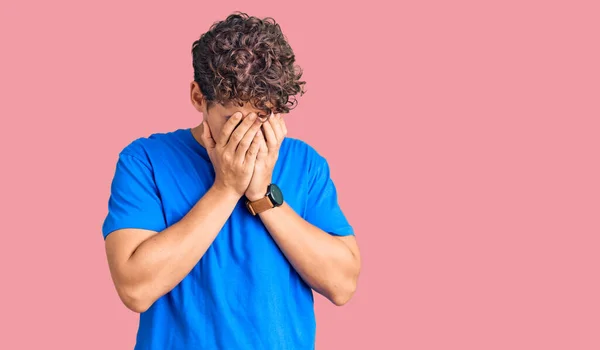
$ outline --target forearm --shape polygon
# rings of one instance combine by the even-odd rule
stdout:
[[[339,239],[311,224],[298,215],[290,206],[285,202],[282,206],[270,209],[259,214],[262,221],[288,260],[303,279],[308,285],[337,305],[343,304],[350,299],[355,290],[360,267],[360,258],[353,253],[346,243]]]
[[[201,258],[212,243],[222,227],[231,214],[239,198],[235,194],[212,187],[181,220],[159,233],[151,237],[139,245],[122,269],[125,273],[128,285],[138,303],[142,304],[142,309],[149,307],[154,301],[174,288],[191,270]]]

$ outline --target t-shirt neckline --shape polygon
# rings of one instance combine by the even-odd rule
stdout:
[[[207,152],[204,146],[199,143],[199,142],[194,136],[192,132],[192,128],[186,128],[182,130],[185,135],[186,141],[194,150],[195,150],[202,153],[207,153]]]

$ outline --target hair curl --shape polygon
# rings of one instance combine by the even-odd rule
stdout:
[[[192,46],[194,77],[208,103],[208,109],[214,102],[226,106],[236,103],[241,106],[248,102],[257,109],[268,113],[287,113],[297,105],[296,94],[303,95],[305,82],[301,81],[302,69],[294,64],[295,56],[280,27],[272,17],[262,19],[239,12],[235,12],[222,21],[214,23]]]

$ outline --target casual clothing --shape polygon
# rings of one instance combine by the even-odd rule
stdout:
[[[258,216],[252,216],[245,206],[245,198],[242,197],[212,244],[187,276],[171,291],[157,300],[147,311],[141,314],[135,350],[161,349],[279,349],[313,349],[315,341],[315,320],[312,290],[301,278],[282,253]],[[134,228],[161,231],[180,220],[214,183],[215,173],[205,148],[197,142],[188,128],[157,134],[132,141],[119,155],[108,205],[108,213],[102,228],[104,238],[117,229]],[[353,235],[354,231],[339,207],[335,186],[331,179],[327,161],[304,141],[287,137],[282,143],[272,179],[282,190],[285,202],[307,221],[333,235]]]

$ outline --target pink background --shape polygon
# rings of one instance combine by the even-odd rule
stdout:
[[[176,1],[169,4],[144,1],[3,1],[0,7],[0,115],[2,119],[2,240],[0,244],[2,349],[132,349],[138,318],[121,304],[110,279],[100,229],[106,210],[110,184],[118,151],[135,138],[200,123],[200,116],[190,105],[191,43],[213,23],[236,9],[278,20],[305,71],[308,92],[288,118],[289,136],[307,141],[328,158],[343,208],[357,232],[365,264],[356,296],[346,307],[338,308],[317,297],[317,349],[600,349],[599,235],[600,231],[600,9],[597,1],[393,1],[339,2],[343,7],[324,2],[264,2]]]

